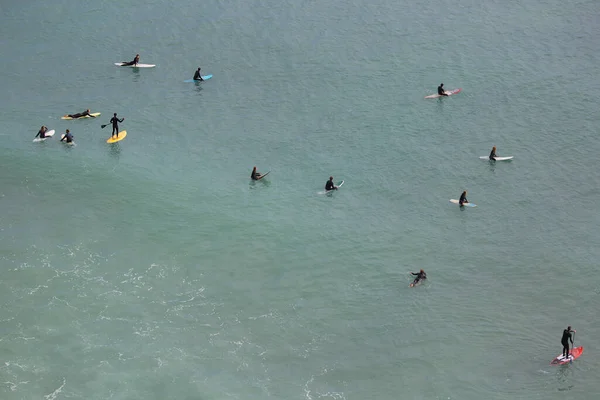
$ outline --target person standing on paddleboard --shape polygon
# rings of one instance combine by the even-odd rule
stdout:
[[[444,84],[442,82],[439,87],[438,85],[438,95],[443,96],[448,96],[448,94],[446,94],[444,88],[443,89]]]
[[[199,66],[198,68],[194,74],[193,80],[199,81],[203,81],[203,79],[201,75],[201,69]]]
[[[67,129],[65,135],[61,138],[60,142],[66,141],[66,143],[72,143],[73,141],[73,135],[71,134],[69,129]]]
[[[325,188],[326,191],[335,190],[339,189],[338,188],[338,187],[334,185],[333,181],[333,177],[331,175],[329,179],[326,183]]]
[[[417,273],[410,272],[412,273],[410,274],[416,276],[416,277],[410,286],[412,286],[411,287],[416,285],[422,280],[427,279],[426,273],[425,273],[423,269],[419,269],[421,270]]]
[[[462,206],[466,203],[470,203],[469,202],[466,197],[467,191],[463,191],[463,192],[460,197],[459,201],[459,205]]]
[[[42,126],[36,135],[34,139],[38,137],[39,135],[40,139],[44,139],[46,137],[45,134],[47,132],[47,128],[46,126]]]
[[[119,120],[117,117],[117,113],[114,113],[114,115],[109,122],[110,123],[112,123],[112,132],[111,137],[115,136],[115,134],[118,138],[119,127],[118,129],[118,123],[121,122],[121,124],[124,120],[124,118],[123,118]]]
[[[137,66],[137,63],[138,65],[140,59],[140,55],[138,54],[136,54],[133,61],[129,62],[124,62],[123,61],[122,66]]]
[[[257,167],[255,166],[254,165],[251,175],[251,179],[253,180],[257,180],[261,178],[262,176],[262,174],[257,171]]]
[[[493,146],[493,147],[490,153],[489,158],[491,160],[495,161],[495,157],[497,157],[496,152],[496,146]]]
[[[571,332],[575,333],[576,331],[571,329],[571,326],[569,326],[563,331],[563,335],[561,341],[561,342],[563,346],[563,357],[567,358],[570,354],[569,349],[569,340],[571,341],[571,345],[573,345],[573,339],[571,333]]]

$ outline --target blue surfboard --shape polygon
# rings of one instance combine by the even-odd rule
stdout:
[[[204,80],[207,80],[212,78],[213,75],[212,74],[208,74],[210,75],[202,76],[203,81]],[[199,80],[189,79],[187,80],[183,81],[189,83],[194,82],[203,82]]]

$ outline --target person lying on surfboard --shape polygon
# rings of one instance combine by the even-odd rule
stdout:
[[[61,138],[60,142],[66,141],[66,143],[72,143],[73,141],[73,136],[70,132],[69,129],[67,129],[65,135]]]
[[[67,116],[71,118],[75,119],[87,116],[90,117],[95,118],[95,116],[91,115],[90,110],[91,109],[88,109],[83,112],[74,114],[68,114]]]
[[[331,175],[329,179],[326,183],[325,188],[326,191],[335,190],[339,189],[338,188],[338,187],[334,185],[333,181],[333,177]]]
[[[495,162],[495,157],[497,157],[496,152],[496,146],[493,146],[493,147],[490,153],[489,158],[490,160],[494,160]]]
[[[416,277],[412,283],[409,285],[412,287],[416,285],[422,280],[427,279],[427,278],[426,274],[423,269],[422,269],[417,273],[415,273],[411,272],[412,275],[416,276]]]
[[[199,66],[198,68],[194,74],[193,80],[202,81],[203,81],[201,74],[201,69]]]
[[[262,176],[263,175],[256,170],[257,168],[258,167],[254,166],[251,175],[251,179],[254,180],[259,180]]]
[[[570,354],[569,349],[569,338],[571,342],[571,345],[573,345],[573,339],[571,333],[571,332],[575,333],[576,331],[571,329],[571,326],[568,326],[567,329],[563,330],[563,335],[561,341],[562,346],[563,344],[563,357],[567,358]]]
[[[38,137],[38,136],[42,139],[46,137],[45,134],[47,131],[48,130],[46,126],[42,126],[41,128],[36,135],[34,139]]]
[[[444,84],[442,82],[439,87],[438,85],[438,95],[443,96],[448,96],[448,94],[446,94],[444,88],[443,89]]]
[[[138,65],[140,59],[140,55],[138,54],[137,53],[133,61],[129,62],[122,62],[121,66],[137,66],[137,63]]]
[[[470,203],[469,202],[466,197],[467,191],[463,191],[463,192],[460,197],[459,201],[459,205],[462,206],[466,203]]]

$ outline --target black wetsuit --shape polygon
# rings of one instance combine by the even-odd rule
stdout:
[[[337,189],[334,184],[332,180],[328,180],[326,183],[325,188],[326,191],[334,190]]]
[[[87,110],[81,113],[73,114],[69,114],[68,116],[74,119],[81,118],[81,117],[88,116],[92,117],[88,111]]]
[[[37,138],[38,136],[42,139],[46,137],[45,134],[48,131],[46,130],[39,130],[36,136],[34,137]]]
[[[443,96],[447,96],[447,95],[444,90],[442,85],[438,86],[438,95]]]
[[[489,158],[490,160],[494,160],[495,162],[495,157],[497,157],[497,156],[494,149],[492,149],[490,153]]]
[[[463,194],[465,193],[461,194],[459,201],[459,204],[462,205],[465,203],[468,203],[468,201],[465,194]]]
[[[563,335],[561,341],[561,342],[563,346],[563,355],[564,357],[568,357],[569,353],[569,339],[571,340],[571,344],[573,344],[573,341],[571,333],[572,331],[566,329],[563,331]]]
[[[69,132],[64,135],[62,139],[61,137],[61,142],[64,141],[66,141],[66,143],[70,143],[73,142],[73,137],[71,133]]]
[[[261,174],[259,172],[255,171],[253,171],[251,175],[251,179],[254,180],[258,180],[261,176]]]
[[[128,66],[137,65],[138,62],[139,64],[139,57],[136,56],[133,61],[129,62],[124,62],[123,61],[122,66]]]
[[[427,279],[426,273],[424,272],[412,273],[411,271],[411,274],[416,276],[416,277],[413,282],[413,286],[417,284],[419,282],[424,279]]]
[[[110,123],[112,123],[112,132],[111,136],[115,135],[116,134],[118,138],[118,122],[120,122],[122,123],[124,119],[120,119],[120,121],[117,117],[113,117],[112,119],[111,117]]]
[[[203,81],[202,77],[200,73],[200,71],[196,70],[196,71],[194,75],[193,80],[196,80]]]

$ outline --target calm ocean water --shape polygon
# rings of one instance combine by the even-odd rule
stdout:
[[[4,94],[0,99],[0,395],[2,399],[479,399],[596,399],[600,394],[598,375],[600,277],[596,271],[600,250],[600,176],[597,169],[599,112],[598,1],[537,0],[515,4],[497,1],[356,2],[194,1],[107,2],[37,1],[0,4],[0,82]],[[586,347],[583,356],[571,365],[552,368],[548,363],[561,351],[560,334],[569,323],[577,330],[574,344]],[[126,139],[113,146],[105,144],[111,128],[101,129],[115,111],[125,118]],[[157,68],[140,70],[114,67],[113,62],[132,59],[136,53]],[[103,114],[96,120],[61,121],[60,116],[89,108]],[[439,100],[424,100],[441,82],[463,93]],[[477,208],[461,210],[447,202],[465,189]],[[492,163],[478,159],[494,146],[514,161]],[[409,290],[410,272],[423,268],[429,273],[427,283]],[[41,124],[57,131],[57,136],[42,143],[31,143]],[[329,175],[346,183],[333,195],[320,194]],[[184,83],[199,65],[212,79],[201,84]],[[249,182],[253,166],[272,173],[262,182]],[[77,146],[64,146],[56,138],[69,128]]]

